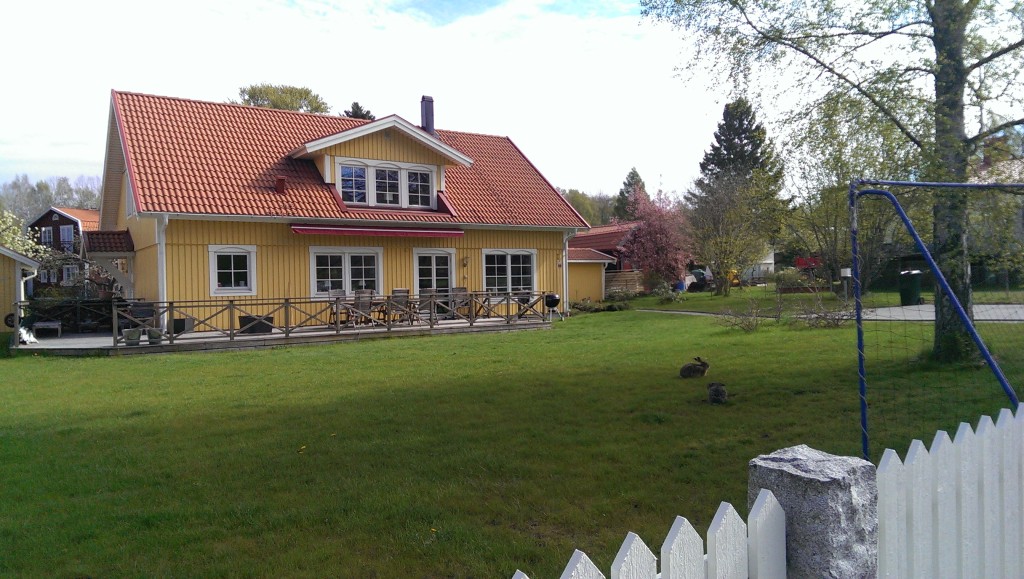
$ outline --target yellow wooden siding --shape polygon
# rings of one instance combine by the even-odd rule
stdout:
[[[453,284],[476,292],[483,289],[483,249],[527,249],[536,251],[535,284],[536,290],[562,293],[562,269],[558,265],[562,257],[562,233],[553,232],[467,230],[461,238],[368,237],[303,235],[294,234],[286,223],[223,222],[171,220],[167,228],[167,296],[169,300],[210,300],[209,245],[256,245],[256,298],[310,297],[310,246],[381,248],[383,257],[379,269],[382,282],[381,293],[390,293],[395,287],[415,289],[413,249],[455,249]],[[156,280],[156,272],[136,259],[136,287],[144,276]],[[463,258],[468,258],[466,267],[462,265]]]
[[[600,302],[603,298],[604,263],[569,263],[569,300],[574,301],[580,301],[587,299]]]
[[[140,250],[137,246],[134,261],[134,295],[136,299],[159,300],[159,294],[157,270],[157,245],[151,245]]]
[[[385,129],[357,139],[334,145],[321,152],[336,157],[346,157],[432,165],[444,165],[446,161],[444,157],[405,135],[400,131],[392,129]]]
[[[0,319],[14,312],[13,305],[16,299],[16,284],[20,282],[20,269],[13,259],[5,255],[0,255]],[[3,325],[1,332],[7,332],[12,330]]]
[[[127,174],[122,174],[120,190],[120,200],[116,218],[115,230],[121,231],[126,229],[126,224],[128,209],[128,196],[127,192],[129,180]]]

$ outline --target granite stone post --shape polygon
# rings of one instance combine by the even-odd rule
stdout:
[[[752,507],[761,487],[772,491],[785,512],[786,518],[787,569],[789,577],[841,578],[876,576],[878,543],[877,492],[875,465],[860,458],[830,455],[802,444],[757,457],[749,462],[748,507]]]

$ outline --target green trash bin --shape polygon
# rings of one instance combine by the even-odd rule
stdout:
[[[901,306],[919,305],[922,303],[921,294],[921,285],[922,273],[919,269],[900,272],[899,283]]]

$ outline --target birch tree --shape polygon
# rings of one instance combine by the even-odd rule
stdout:
[[[926,160],[919,175],[921,180],[966,183],[970,159],[987,137],[1024,125],[1024,98],[1020,77],[1024,52],[1024,5],[1018,0],[866,0],[855,2],[740,0],[641,0],[642,14],[679,26],[695,44],[695,53],[688,65],[717,73],[732,82],[744,86],[751,73],[766,69],[781,73],[789,96],[802,94],[806,99],[795,107],[811,106],[824,90],[840,90],[865,99],[915,146]],[[968,227],[967,194],[949,189],[937,192],[933,208],[934,254],[959,301],[971,312],[972,301],[966,236]],[[941,360],[963,360],[975,355],[968,335],[946,296],[936,302],[935,357]],[[901,112],[916,109],[931,120],[926,130],[915,127]],[[995,109],[1009,120],[993,125],[984,123],[982,112]]]

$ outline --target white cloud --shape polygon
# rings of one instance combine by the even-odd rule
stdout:
[[[709,144],[725,100],[703,89],[700,81],[685,83],[674,74],[684,48],[677,31],[640,20],[633,3],[606,4],[598,14],[586,3],[568,4],[537,0],[514,0],[437,25],[424,12],[395,10],[396,3],[249,0],[181,0],[172,4],[131,1],[105,2],[6,3],[0,12],[8,33],[0,39],[0,53],[13,56],[6,67],[7,88],[0,96],[0,180],[7,181],[16,173],[28,173],[31,179],[67,174],[71,168],[98,175],[102,167],[110,88],[219,102],[237,97],[238,87],[259,82],[309,86],[340,113],[356,100],[379,116],[395,113],[418,123],[420,95],[434,96],[438,128],[508,135],[555,186],[615,194],[631,167],[636,167],[651,189],[682,190],[696,174],[701,154]]]

